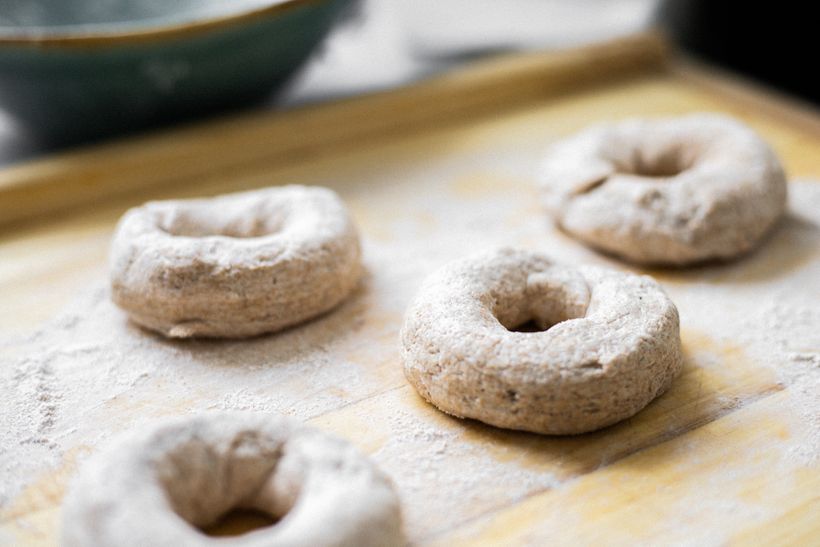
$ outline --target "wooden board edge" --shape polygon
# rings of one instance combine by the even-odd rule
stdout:
[[[275,112],[256,112],[210,121],[158,133],[64,153],[0,170],[0,226],[8,227],[52,213],[69,210],[137,190],[193,180],[208,173],[227,171],[245,165],[304,161],[304,157],[406,133],[454,123],[553,96],[661,68],[666,62],[667,43],[659,34],[652,32],[570,50],[509,55],[480,62],[408,87],[322,105]]]
[[[814,105],[795,96],[786,94],[763,83],[703,62],[677,51],[670,59],[668,66],[669,72],[681,80],[722,98],[749,108],[770,118],[778,120],[809,134],[820,136],[820,110]]]

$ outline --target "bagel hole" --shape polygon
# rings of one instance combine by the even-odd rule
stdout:
[[[239,239],[247,239],[267,236],[279,232],[282,228],[284,219],[267,216],[241,215],[233,215],[227,219],[215,219],[214,215],[201,211],[192,211],[188,212],[179,212],[173,215],[168,215],[159,222],[160,229],[173,236],[198,238],[218,236]]]
[[[281,520],[263,511],[255,509],[239,508],[235,508],[230,510],[213,523],[199,529],[206,535],[212,537],[236,537],[275,525]]]
[[[193,436],[165,454],[157,467],[159,477],[172,510],[192,527],[207,536],[236,536],[276,525],[292,508],[291,500],[272,495],[268,490],[275,479],[281,453],[281,444],[251,429],[239,431],[223,442],[212,444],[200,437]]]
[[[544,332],[550,329],[553,325],[547,325],[545,328],[538,324],[535,319],[528,319],[528,320],[515,326],[511,327],[507,327],[507,330],[514,332],[531,333],[540,332]]]
[[[650,158],[646,157],[638,153],[633,155],[633,157],[626,161],[615,161],[615,166],[618,172],[646,178],[668,178],[677,176],[691,167],[693,162],[683,151],[677,148],[673,148]]]
[[[527,333],[541,333],[546,332],[559,324],[569,320],[578,318],[583,316],[583,313],[571,313],[575,310],[559,309],[551,310],[556,313],[543,317],[535,316],[520,322],[513,323],[512,326],[507,322],[502,321],[497,317],[502,325],[510,332]]]

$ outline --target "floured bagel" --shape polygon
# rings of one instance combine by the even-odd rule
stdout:
[[[331,309],[348,296],[359,280],[361,271],[358,234],[343,203],[333,191],[322,187],[284,186],[205,199],[151,202],[127,212],[119,223],[112,245],[110,261],[112,298],[136,323],[170,337],[245,337],[278,330],[304,321]]]
[[[572,267],[554,263],[543,254],[523,250],[503,249],[452,262],[428,278],[409,308],[401,334],[405,375],[421,396],[451,415],[476,419],[495,426],[549,434],[576,434],[601,428],[634,415],[668,387],[683,365],[677,309],[653,279],[591,266]],[[532,321],[544,332],[515,332],[515,328]]]
[[[404,545],[399,503],[391,483],[370,461],[345,442],[281,417],[251,413],[212,413],[179,419],[165,420],[121,437],[87,462],[71,485],[64,503],[62,519],[62,545],[69,547],[191,547],[225,545],[225,538],[210,537],[200,531],[218,521],[226,513],[239,508],[258,510],[280,520],[273,525],[231,539],[229,544],[250,547],[300,546],[373,547]]]
[[[544,162],[541,174],[541,188],[549,214],[564,231],[593,247],[638,263],[666,265],[682,265],[713,259],[729,259],[751,250],[784,213],[787,193],[784,171],[772,149],[748,127],[726,116],[707,114],[697,114],[677,118],[637,119],[592,127],[551,147]]]

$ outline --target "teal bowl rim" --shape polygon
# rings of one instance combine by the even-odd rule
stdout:
[[[305,5],[322,3],[329,0],[279,0],[271,5],[251,8],[228,14],[184,21],[178,23],[154,24],[158,19],[147,20],[145,26],[114,23],[99,23],[85,26],[77,25],[62,27],[55,26],[33,27],[0,27],[0,46],[73,47],[89,47],[141,43],[167,39],[173,39],[200,34],[219,29],[226,26],[241,24],[278,14]]]

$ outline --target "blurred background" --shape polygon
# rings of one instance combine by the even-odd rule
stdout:
[[[709,2],[702,0],[283,0],[0,0],[0,164],[8,164],[57,150],[237,110],[286,108],[402,86],[484,57],[513,51],[563,49],[660,27],[683,52],[805,101],[820,104],[809,25],[814,20],[808,3],[789,2],[767,3]]]

